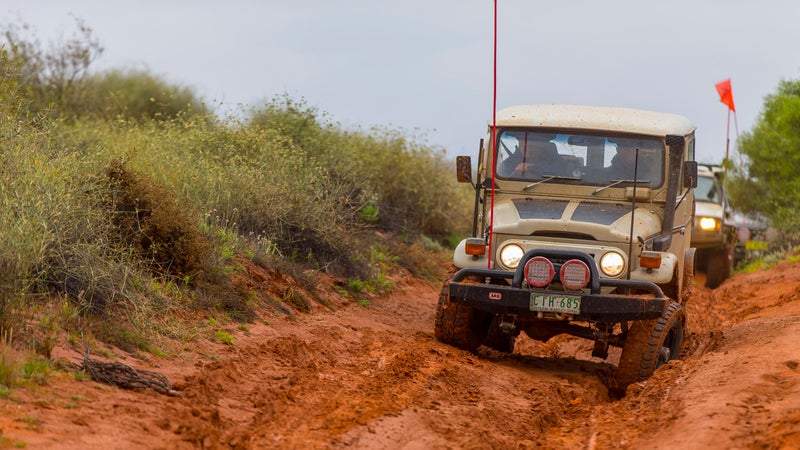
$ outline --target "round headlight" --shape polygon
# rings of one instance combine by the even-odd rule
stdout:
[[[714,231],[718,229],[718,222],[716,219],[709,217],[701,217],[698,221],[698,229],[705,231]]]
[[[620,275],[623,271],[625,267],[624,257],[619,252],[611,251],[606,253],[601,257],[599,266],[602,272],[609,277],[615,277]]]
[[[500,252],[500,260],[503,265],[508,268],[512,269],[516,269],[524,253],[523,249],[519,245],[515,244],[509,244],[502,248]]]

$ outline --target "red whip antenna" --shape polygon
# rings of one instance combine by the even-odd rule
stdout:
[[[490,218],[488,244],[488,259],[487,268],[491,268],[492,264],[493,223],[494,215],[495,189],[496,157],[496,125],[497,103],[497,0],[494,0],[494,20],[493,77],[493,107],[491,135],[491,143],[490,147],[492,164],[491,184]]]

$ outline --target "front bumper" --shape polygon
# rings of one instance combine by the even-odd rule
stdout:
[[[596,266],[590,255],[580,252],[540,250],[526,252],[515,272],[490,269],[463,269],[455,274],[449,285],[450,300],[490,313],[535,318],[541,317],[541,312],[531,310],[531,294],[567,294],[581,299],[579,314],[568,315],[572,320],[593,322],[614,323],[626,321],[655,319],[660,317],[666,309],[670,301],[659,287],[652,282],[633,280],[608,280],[600,279]],[[539,255],[561,261],[574,258],[584,261],[590,267],[590,281],[587,292],[558,292],[522,287],[525,263],[532,257]],[[601,287],[613,287],[648,293],[653,297],[601,293]],[[489,284],[473,282],[472,278],[496,280]],[[510,285],[496,282],[501,279],[510,280]]]

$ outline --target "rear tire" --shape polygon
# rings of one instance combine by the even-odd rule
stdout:
[[[731,272],[732,260],[731,252],[724,248],[715,250],[709,253],[706,270],[706,286],[710,289],[714,289],[724,282],[729,277]]]
[[[488,321],[485,314],[467,305],[451,301],[449,294],[449,284],[457,269],[453,266],[450,270],[441,290],[436,311],[434,329],[435,337],[442,342],[473,353],[483,342],[488,330]]]
[[[649,378],[656,369],[670,361],[679,357],[685,329],[685,315],[683,307],[677,303],[671,301],[669,306],[659,319],[633,322],[628,333],[617,370],[615,390],[622,394],[629,384]]]

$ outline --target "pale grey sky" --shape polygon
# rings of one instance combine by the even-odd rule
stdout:
[[[341,0],[337,1],[175,0],[0,0],[2,23],[24,21],[35,28],[35,33],[45,44],[70,35],[75,29],[74,15],[91,27],[106,49],[95,69],[140,67],[173,82],[191,87],[213,106],[257,105],[283,92],[317,107],[347,127],[392,126],[422,135],[428,144],[446,148],[449,155],[474,154],[492,113],[493,0]],[[731,77],[740,131],[750,130],[759,113],[765,96],[774,92],[781,79],[800,79],[800,0],[681,0],[663,1],[635,0],[498,0],[498,108],[520,103],[565,103],[635,107],[683,114],[698,126],[698,161],[719,162],[725,154],[727,107],[720,102],[714,84]]]

